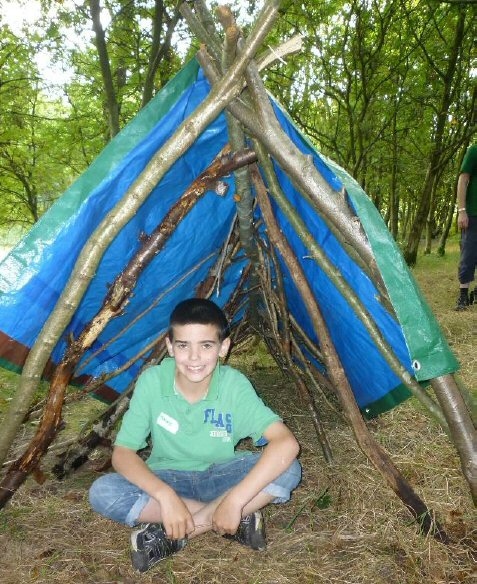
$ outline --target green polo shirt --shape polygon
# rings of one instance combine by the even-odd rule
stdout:
[[[464,157],[460,170],[461,173],[470,173],[470,179],[467,187],[466,198],[466,209],[469,216],[477,216],[477,143],[468,148]]]
[[[146,447],[148,435],[152,440],[152,451],[146,462],[151,469],[204,470],[212,464],[231,460],[235,455],[235,446],[242,438],[251,437],[255,443],[270,425],[280,419],[257,395],[249,380],[240,372],[229,366],[218,365],[214,371],[208,393],[201,401],[191,404],[174,389],[175,360],[167,357],[157,366],[150,367],[139,376],[128,410],[124,417],[114,444],[129,448],[135,451]]]

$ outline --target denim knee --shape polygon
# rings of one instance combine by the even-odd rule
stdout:
[[[263,491],[273,496],[274,496],[273,503],[278,504],[287,502],[291,496],[291,492],[297,487],[301,480],[302,476],[302,466],[296,458],[287,469],[273,481],[263,489]]]
[[[148,501],[150,497],[136,486],[120,475],[116,473],[112,473],[101,476],[91,486],[89,492],[89,498],[90,504],[94,511],[108,518],[125,525],[134,526],[142,510]]]
[[[111,479],[111,473],[100,477],[93,482],[89,490],[89,502],[91,507],[96,512],[107,516],[107,510],[110,505],[112,499],[116,499],[110,487]]]

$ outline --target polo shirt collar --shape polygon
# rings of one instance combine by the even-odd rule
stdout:
[[[208,392],[204,399],[207,400],[214,400],[218,398],[220,381],[221,367],[219,360],[213,373],[209,387]]]
[[[175,360],[171,357],[165,357],[160,364],[161,376],[161,392],[164,397],[172,397],[176,395],[174,390],[175,368]],[[207,400],[214,400],[218,398],[221,368],[220,362],[218,362],[212,376],[207,395],[202,399]]]

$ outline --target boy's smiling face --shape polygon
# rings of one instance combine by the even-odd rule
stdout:
[[[202,397],[208,387],[219,357],[226,357],[230,344],[230,337],[220,342],[218,329],[215,325],[209,324],[186,324],[172,326],[172,341],[166,336],[166,343],[169,355],[175,358],[176,366],[176,382],[178,389],[188,397],[198,396]]]

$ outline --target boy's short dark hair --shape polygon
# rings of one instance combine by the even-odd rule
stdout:
[[[214,325],[218,328],[219,340],[221,342],[230,335],[230,330],[228,321],[223,311],[213,301],[203,298],[190,298],[178,303],[172,312],[170,318],[168,336],[171,341],[173,337],[172,327],[177,325],[196,324]]]

